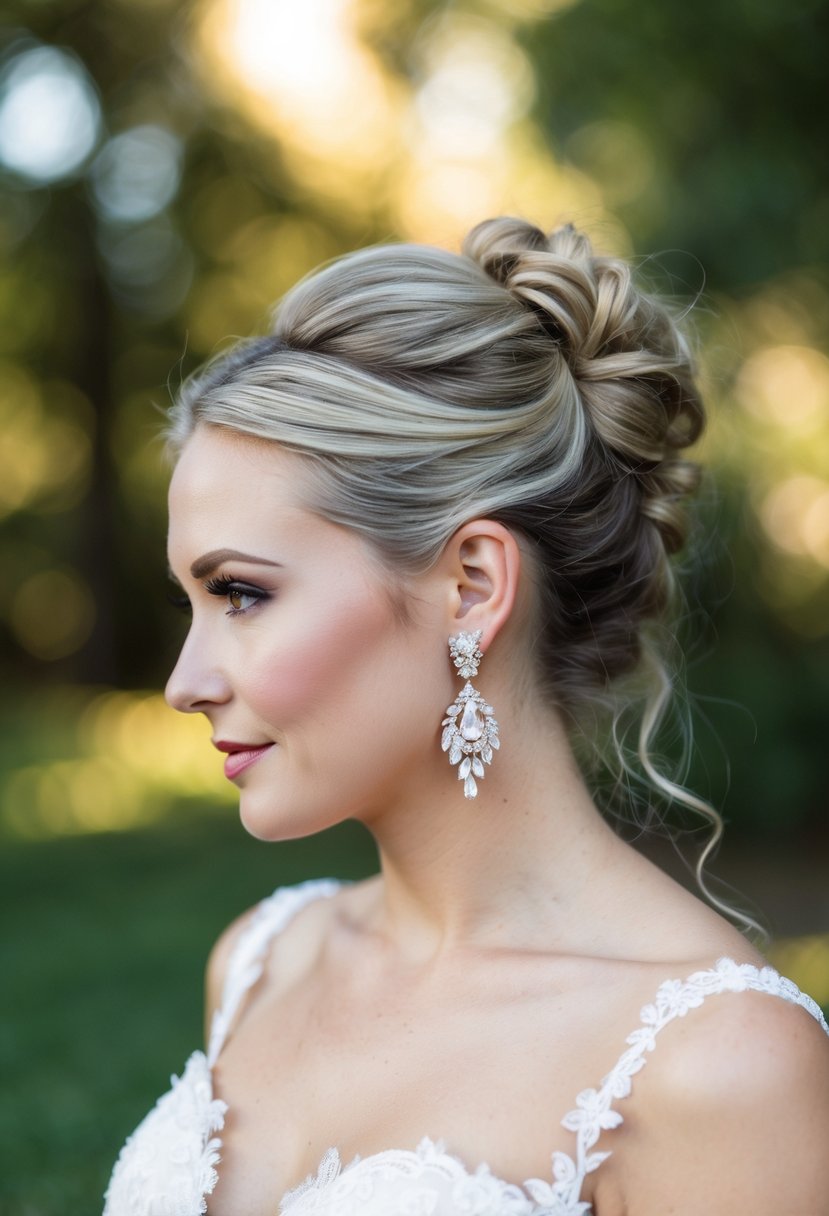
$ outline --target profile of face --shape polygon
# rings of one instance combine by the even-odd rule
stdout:
[[[434,742],[443,707],[454,689],[446,654],[445,604],[424,575],[412,600],[412,619],[404,624],[390,593],[391,577],[360,535],[327,520],[309,508],[310,476],[305,460],[272,444],[213,427],[198,427],[183,447],[170,486],[169,562],[191,603],[192,624],[166,691],[168,702],[179,711],[204,713],[211,723],[213,743],[228,751],[226,771],[241,791],[240,817],[249,832],[262,839],[285,839],[315,832],[351,816],[368,822],[421,779],[424,755],[446,764]]]

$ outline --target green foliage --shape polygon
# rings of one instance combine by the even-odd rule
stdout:
[[[689,4],[679,0],[583,0],[525,38],[536,68],[539,118],[557,147],[610,190],[616,209],[632,232],[638,250],[683,249],[698,259],[712,287],[732,291],[768,278],[793,265],[825,264],[829,255],[827,156],[823,123],[828,6],[821,0]],[[625,136],[645,162],[638,188],[621,198],[613,174],[627,173]]]

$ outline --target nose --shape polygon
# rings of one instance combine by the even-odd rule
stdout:
[[[226,677],[215,663],[211,661],[206,645],[191,629],[185,641],[175,666],[166,684],[165,699],[172,708],[185,713],[206,712],[213,706],[227,702],[230,698],[231,690]]]

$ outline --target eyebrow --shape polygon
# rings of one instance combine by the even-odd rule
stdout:
[[[191,576],[198,581],[211,574],[223,563],[231,560],[244,563],[262,565],[274,567],[281,567],[281,563],[256,556],[249,555],[233,549],[223,548],[208,552],[194,561],[190,568]]]

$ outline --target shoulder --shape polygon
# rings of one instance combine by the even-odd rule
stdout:
[[[314,879],[281,887],[234,919],[222,932],[212,947],[207,962],[205,984],[206,1023],[209,1028],[215,1010],[221,1006],[231,962],[241,949],[247,958],[248,951],[242,944],[248,941],[251,959],[269,954],[274,956],[275,967],[284,982],[290,982],[315,954],[326,937],[332,920],[340,904],[358,884],[343,883],[336,879]]]
[[[208,1029],[214,1012],[221,1004],[226,976],[230,960],[240,939],[260,908],[260,904],[256,904],[235,918],[222,932],[215,942],[208,957],[205,978],[205,1012]]]
[[[630,1130],[634,1133],[625,1149],[625,1186],[642,1216],[658,1216],[668,1209],[681,1216],[703,1211],[714,1216],[740,1210],[759,1216],[778,1216],[782,1212],[812,1216],[829,1216],[829,1166],[824,1148],[829,1140],[829,1035],[808,1010],[772,991],[741,990],[739,973],[730,985],[713,987],[702,1005],[692,1004],[667,1024],[649,1065],[636,1081]],[[664,997],[672,999],[669,985]]]

